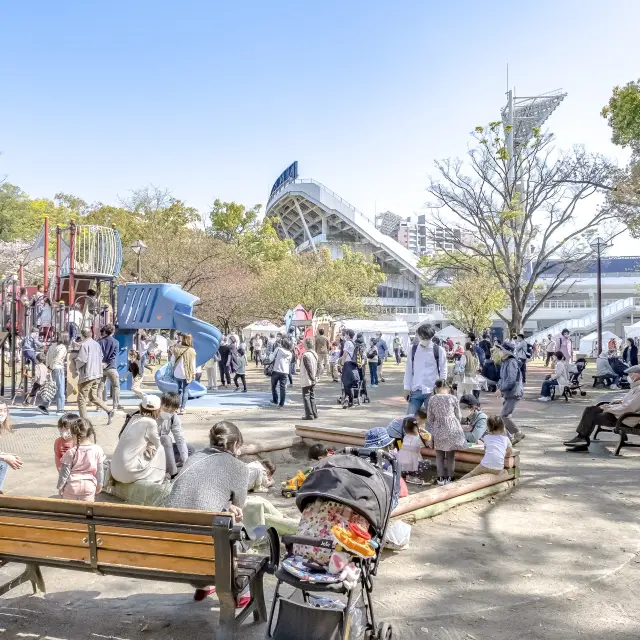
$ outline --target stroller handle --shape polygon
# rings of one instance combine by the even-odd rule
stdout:
[[[348,447],[339,452],[343,453],[369,459],[375,464],[377,464],[380,458],[389,463],[393,471],[394,475],[397,473],[397,460],[394,456],[383,450],[360,447]]]

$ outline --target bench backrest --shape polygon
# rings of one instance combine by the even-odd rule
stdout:
[[[40,564],[58,566],[71,565],[75,568],[133,575],[143,570],[148,574],[154,572],[196,577],[215,577],[214,520],[233,526],[233,518],[230,514],[103,503],[93,503],[42,498],[28,498],[0,496],[0,559],[32,558]]]

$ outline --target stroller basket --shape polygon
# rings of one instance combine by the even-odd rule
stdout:
[[[303,638],[307,640],[340,640],[343,630],[343,611],[319,608],[309,604],[299,603],[283,598],[280,602],[280,608],[273,636],[279,640],[299,640]]]

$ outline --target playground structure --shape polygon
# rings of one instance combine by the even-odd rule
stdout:
[[[13,403],[21,387],[26,398],[28,390],[28,373],[22,365],[20,341],[38,328],[41,339],[46,346],[59,335],[68,333],[72,339],[83,328],[91,329],[94,338],[99,339],[101,328],[110,322],[114,324],[120,348],[117,364],[122,388],[130,388],[131,378],[128,372],[128,354],[139,331],[166,330],[193,334],[197,364],[201,365],[216,353],[221,337],[219,330],[193,316],[193,307],[200,300],[175,284],[116,283],[122,264],[122,243],[117,229],[98,225],[81,225],[71,222],[69,226],[56,228],[54,278],[49,275],[49,224],[46,218],[43,228],[17,273],[3,276],[0,280],[0,301],[2,317],[2,331],[0,335],[0,397],[5,397],[6,367],[10,369],[10,395]],[[43,296],[51,301],[52,308],[51,327],[45,331],[38,327],[37,311],[33,297],[37,287],[24,287],[24,267],[27,261],[43,258]],[[176,390],[177,384],[166,378],[165,366],[156,380],[161,391]],[[190,397],[199,397],[207,390],[196,382],[189,387]],[[70,352],[78,347],[71,343]]]

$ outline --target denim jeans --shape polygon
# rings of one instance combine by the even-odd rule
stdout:
[[[371,385],[377,385],[378,383],[378,364],[374,362],[370,362],[369,364],[370,378]]]
[[[188,398],[189,391],[188,390],[188,384],[186,379],[182,379],[176,378],[176,382],[178,387],[178,394],[181,398],[180,409],[185,409]]]
[[[8,469],[8,465],[5,461],[0,461],[0,489],[1,491]]]
[[[286,383],[288,378],[288,374],[279,372],[273,372],[271,378],[272,399],[274,404],[279,404],[280,406],[284,406],[286,398]],[[279,386],[280,397],[278,398],[277,387]]]
[[[411,391],[409,398],[408,414],[414,415],[424,406],[425,410],[427,408],[431,394],[426,394],[419,391]]]
[[[551,397],[551,388],[558,385],[558,380],[546,380],[542,382],[541,397]]]
[[[394,353],[396,360],[397,364],[401,364],[401,357],[400,353],[401,353],[400,349],[394,349]]]

